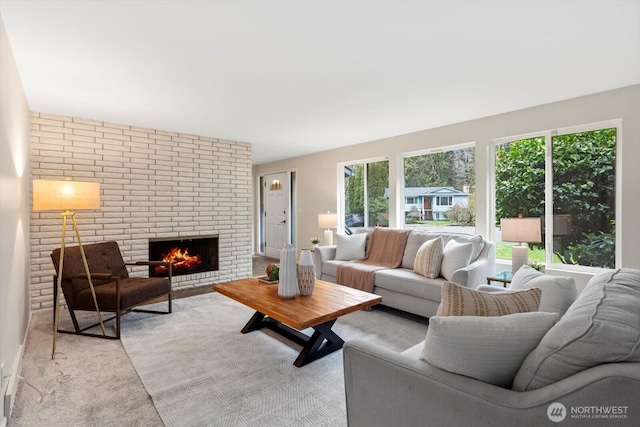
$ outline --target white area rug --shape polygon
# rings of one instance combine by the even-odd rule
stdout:
[[[127,353],[166,426],[346,426],[343,368],[341,350],[300,368],[292,366],[301,347],[266,329],[245,334],[239,332],[255,311],[216,292],[174,301],[174,313],[167,315],[129,314],[123,318],[122,343]],[[396,350],[403,350],[424,339],[427,327],[425,320],[384,309],[355,312],[339,318],[333,328],[343,339],[366,339]]]

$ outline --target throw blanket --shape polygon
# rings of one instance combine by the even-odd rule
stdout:
[[[373,291],[375,276],[375,271],[386,268],[395,268],[400,265],[404,252],[409,231],[403,230],[380,228],[375,228],[369,238],[365,258],[361,260],[346,262],[339,265],[337,269],[337,280],[338,284],[347,286],[369,292]]]

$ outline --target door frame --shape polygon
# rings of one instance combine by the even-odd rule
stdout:
[[[289,181],[289,228],[288,232],[289,238],[289,243],[295,243],[297,240],[297,184],[297,168],[292,169],[279,170],[262,173],[256,177],[255,185],[257,189],[256,194],[257,199],[256,208],[256,212],[254,252],[259,255],[265,255],[265,226],[264,217],[266,176],[279,173],[286,173]]]

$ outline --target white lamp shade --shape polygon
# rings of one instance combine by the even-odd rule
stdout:
[[[537,217],[533,218],[505,218],[501,219],[501,240],[505,242],[525,242],[536,243],[541,242],[541,223],[540,218]]]
[[[33,180],[33,211],[52,211],[79,210],[98,209],[100,206],[100,184],[92,182],[66,181],[45,180]]]
[[[318,214],[318,227],[328,229],[333,228],[337,228],[338,224],[337,223],[337,214],[333,213],[328,213],[324,214]]]

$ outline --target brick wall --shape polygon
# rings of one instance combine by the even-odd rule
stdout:
[[[94,211],[78,211],[76,216],[83,244],[114,239],[119,243],[125,262],[148,259],[148,238],[186,235],[219,235],[219,271],[174,277],[173,288],[178,289],[222,282],[251,276],[251,244],[251,144],[90,120],[33,113],[31,119],[32,179],[66,179],[99,182],[101,186],[101,209]],[[31,301],[33,310],[52,307],[52,276],[54,272],[50,257],[51,251],[60,245],[62,221],[60,214],[53,212],[31,212]],[[68,227],[66,245],[77,244],[73,229]],[[136,267],[129,272],[133,276],[147,275],[147,267]]]

